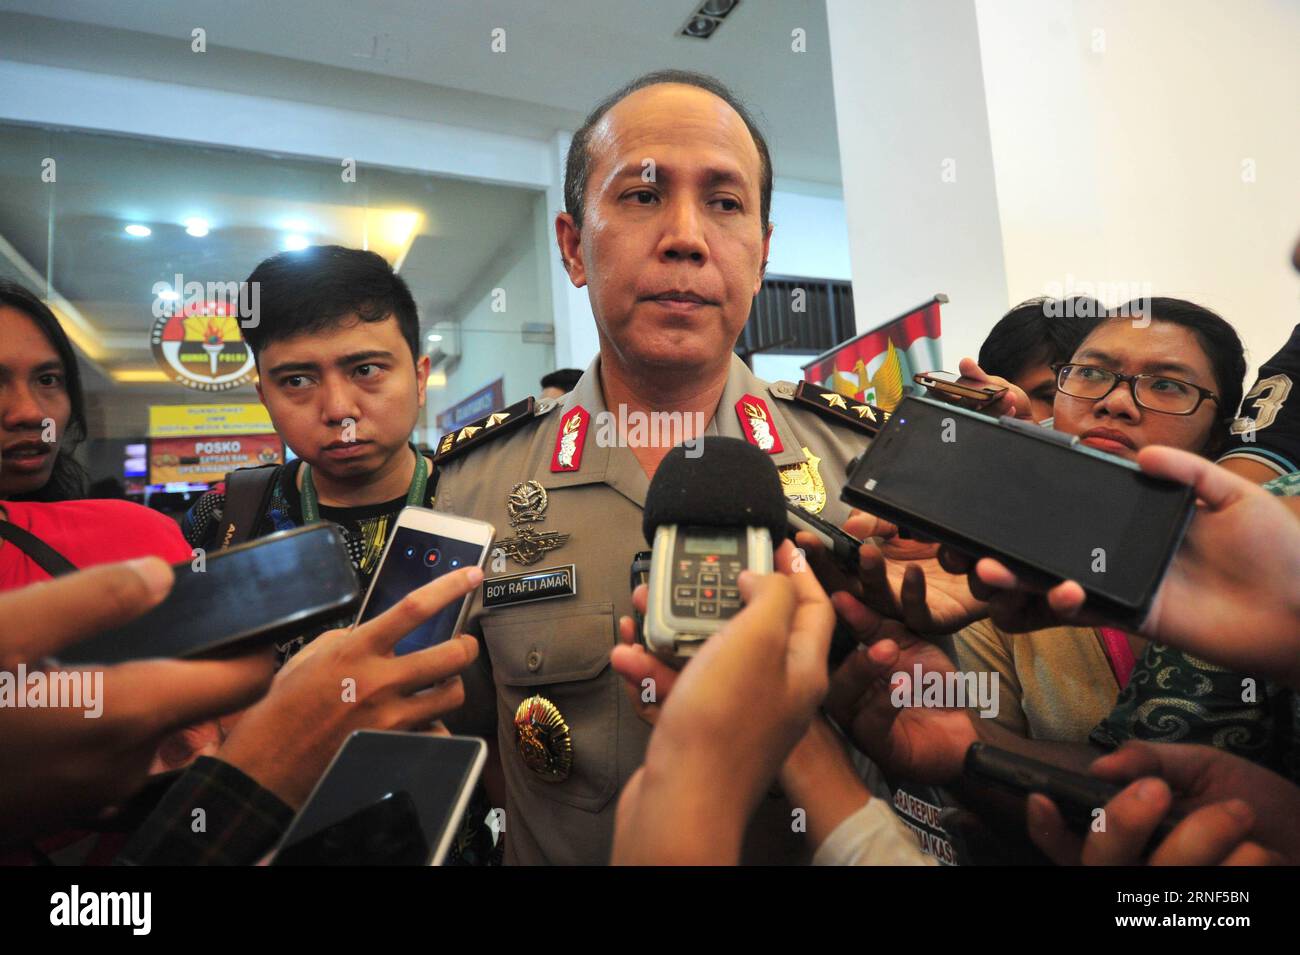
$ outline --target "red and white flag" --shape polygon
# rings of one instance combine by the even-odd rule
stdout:
[[[914,374],[942,369],[940,306],[948,297],[940,295],[925,304],[873,330],[858,336],[819,356],[803,368],[805,380],[891,412],[905,394],[923,391],[911,381]]]

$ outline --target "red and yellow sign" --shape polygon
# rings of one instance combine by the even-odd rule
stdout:
[[[236,436],[202,436],[155,438],[150,441],[149,466],[149,484],[162,484],[179,482],[212,483],[222,480],[227,473],[238,468],[283,463],[283,445],[277,434],[259,434]]]

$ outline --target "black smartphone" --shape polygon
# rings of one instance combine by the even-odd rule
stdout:
[[[477,738],[359,730],[348,738],[291,824],[270,864],[275,865],[439,865],[444,859],[487,758],[485,741]]]
[[[206,556],[201,563],[181,563],[174,566],[175,582],[168,596],[156,607],[129,623],[63,649],[55,656],[62,665],[111,664],[147,658],[185,658],[237,654],[304,631],[318,624],[345,618],[360,596],[359,582],[340,532],[333,524],[320,523],[274,534]]]
[[[974,556],[993,556],[1034,585],[1047,586],[1072,578],[1085,588],[1088,604],[1120,623],[1137,626],[1145,616],[1194,509],[1194,491],[1189,487],[1144,475],[1134,463],[1078,444],[1077,438],[1012,418],[997,419],[925,398],[907,397],[900,403],[879,436],[854,464],[842,494],[843,501]]]
[[[977,410],[995,402],[1006,393],[1007,388],[988,385],[966,384],[961,382],[961,376],[948,371],[932,371],[914,374],[913,381],[925,387],[929,393],[936,396],[941,400],[948,400]]]
[[[798,531],[806,531],[819,537],[834,561],[851,575],[856,574],[859,567],[859,552],[863,542],[830,522],[787,500],[788,536],[793,541]]]
[[[1086,835],[1101,816],[1097,812],[1125,787],[1039,761],[1023,755],[977,742],[969,747],[964,762],[963,772],[967,778],[1026,796],[1033,793],[1040,793],[1052,799],[1070,829],[1080,835]],[[1170,811],[1153,832],[1144,854],[1149,854],[1185,816],[1180,812]]]

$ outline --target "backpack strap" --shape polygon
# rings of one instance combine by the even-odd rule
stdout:
[[[268,504],[275,478],[280,465],[265,465],[257,467],[238,469],[227,474],[225,480],[225,497],[221,532],[219,536],[219,549],[224,549],[247,541],[252,538],[257,525]]]
[[[78,568],[65,557],[36,536],[6,519],[0,522],[0,537],[12,543],[52,577],[56,577],[76,571]]]

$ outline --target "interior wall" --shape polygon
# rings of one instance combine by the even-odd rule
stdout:
[[[1299,318],[1300,284],[1288,260],[1300,227],[1300,124],[1296,117],[1300,69],[1300,7],[1294,0],[1181,0],[1176,4],[1107,0],[975,0],[1009,290],[1012,302],[1070,287],[1095,289],[1110,301],[1131,292],[1184,297],[1217,310],[1241,332],[1255,367],[1278,350]]]
[[[952,300],[942,308],[944,366],[955,367],[959,357],[976,354],[988,327],[1006,310],[1007,294],[998,205],[973,0],[927,0],[926,4],[897,0],[827,0],[838,138],[858,331],[865,331],[943,292]]]

